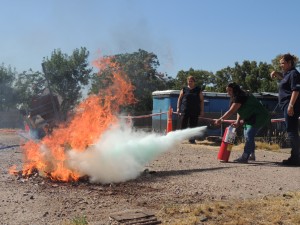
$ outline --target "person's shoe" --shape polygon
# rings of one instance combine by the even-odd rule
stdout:
[[[251,153],[248,159],[250,161],[256,161],[255,153]]]
[[[286,159],[288,160],[283,160],[281,164],[285,166],[300,166],[300,160],[298,160],[291,158]]]
[[[248,160],[249,156],[247,154],[243,153],[242,156],[234,160],[233,162],[238,163],[248,163]]]
[[[192,144],[196,144],[195,140],[189,140],[189,143]]]

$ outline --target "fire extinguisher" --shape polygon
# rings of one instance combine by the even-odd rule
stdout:
[[[219,152],[217,157],[220,161],[224,162],[228,162],[232,148],[236,135],[236,128],[232,127],[234,126],[229,126],[227,127],[226,127],[222,140]]]

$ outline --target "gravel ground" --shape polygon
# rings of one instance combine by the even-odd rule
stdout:
[[[276,163],[288,157],[288,151],[284,150],[274,152],[257,150],[257,161],[249,164],[221,163],[216,159],[220,147],[202,145],[198,143],[194,145],[184,142],[159,157],[150,164],[145,166],[145,169],[137,179],[117,184],[90,184],[87,180],[74,183],[59,183],[37,176],[25,179],[9,174],[8,169],[13,165],[22,165],[22,153],[20,147],[1,148],[0,153],[0,193],[1,199],[0,212],[1,224],[17,225],[24,224],[60,224],[79,216],[86,216],[90,224],[110,224],[109,215],[126,210],[152,211],[156,215],[165,205],[199,203],[208,200],[216,200],[258,198],[271,194],[279,195],[291,191],[299,191],[300,178],[299,173],[299,167],[282,167]],[[0,134],[0,146],[11,146],[20,144],[20,136],[13,134]],[[229,160],[234,159],[241,154],[240,150],[233,149]]]

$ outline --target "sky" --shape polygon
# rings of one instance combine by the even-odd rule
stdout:
[[[241,63],[245,60],[270,63],[278,54],[290,53],[300,57],[300,0],[294,0],[171,0],[25,0],[1,0],[1,6],[0,23],[1,27],[0,44],[0,63],[16,68],[17,72],[22,72],[31,69],[35,71],[42,71],[41,64],[44,58],[50,57],[52,53],[56,48],[69,55],[77,48],[84,47],[90,52],[89,61],[90,65],[101,56],[137,52],[139,48],[156,54],[160,63],[158,71],[176,77],[178,71],[192,68],[196,70],[206,70],[214,73],[228,66],[233,67],[236,62]]]

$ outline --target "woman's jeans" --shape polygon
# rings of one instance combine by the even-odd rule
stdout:
[[[255,150],[255,136],[258,130],[259,129],[248,125],[246,125],[242,128],[244,128],[244,136],[245,140],[244,153],[245,153],[249,156],[252,152],[253,154]]]
[[[286,129],[288,137],[291,147],[291,159],[294,160],[298,161],[300,157],[299,156],[299,141],[298,124],[299,112],[295,111],[293,116],[289,116],[287,112],[288,105],[284,109],[284,114]]]

